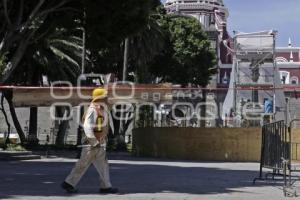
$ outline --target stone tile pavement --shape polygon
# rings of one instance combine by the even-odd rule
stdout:
[[[252,186],[252,179],[258,175],[259,163],[233,163],[211,162],[196,162],[143,159],[124,157],[119,157],[110,161],[111,169],[111,177],[113,185],[121,190],[119,195],[103,195],[97,194],[98,188],[98,182],[96,170],[91,167],[80,183],[78,187],[80,191],[75,195],[68,195],[60,188],[60,184],[72,168],[76,159],[58,158],[46,159],[27,161],[5,161],[0,162],[0,199],[49,200],[77,199],[84,200],[106,199],[111,200],[153,200],[157,199],[174,200],[206,200],[210,199],[225,200],[237,200],[270,199],[275,200],[280,199],[284,199],[281,181],[270,183],[260,182]]]

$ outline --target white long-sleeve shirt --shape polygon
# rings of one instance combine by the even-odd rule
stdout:
[[[94,133],[94,129],[96,124],[97,116],[98,118],[98,113],[96,108],[94,104],[91,104],[86,112],[84,121],[83,126],[84,131],[86,139],[85,137],[84,140],[87,139],[90,145],[95,146],[100,143],[99,142],[96,137]]]

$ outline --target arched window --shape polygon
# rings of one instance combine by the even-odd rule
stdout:
[[[289,62],[288,61],[286,58],[282,57],[277,57],[276,60],[277,63],[285,62]]]
[[[298,85],[299,81],[298,77],[294,76],[292,77],[291,78],[290,84],[294,85]]]

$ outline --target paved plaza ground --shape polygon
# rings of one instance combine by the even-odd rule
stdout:
[[[259,163],[234,163],[212,162],[188,162],[161,160],[131,158],[131,157],[110,158],[112,183],[121,190],[119,195],[103,195],[97,194],[98,188],[97,172],[92,166],[87,173],[78,186],[80,191],[75,195],[68,195],[60,188],[60,184],[71,170],[77,159],[57,158],[26,161],[12,161],[0,162],[0,199],[49,200],[73,199],[88,200],[102,199],[121,200],[141,200],[168,199],[180,200],[188,199],[199,200],[216,199],[233,200],[237,199],[250,200],[273,199],[271,200],[284,199],[282,188],[282,182],[270,183],[260,182],[253,186],[252,181],[258,174]]]

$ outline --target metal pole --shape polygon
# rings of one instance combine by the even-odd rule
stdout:
[[[276,36],[274,33],[273,38],[273,76],[272,74],[273,78],[273,119],[271,119],[275,121],[275,115],[277,111],[276,110],[276,105],[277,101],[276,96],[276,90],[277,84],[274,82],[276,81],[275,78],[276,78],[275,74],[277,69],[276,54]]]
[[[233,106],[234,112],[236,112],[237,106],[237,84],[239,84],[239,75],[238,68],[239,64],[237,58],[237,38],[235,30],[234,33],[234,49],[233,62],[234,77],[233,88]]]
[[[82,57],[81,70],[81,74],[82,76],[85,72],[85,67],[86,49],[86,31],[84,27],[82,27]],[[82,137],[81,132],[82,132],[82,128],[80,124],[82,118],[84,114],[84,107],[82,106],[79,107],[80,111],[80,117],[78,121],[79,123],[77,131],[77,145],[81,145],[81,141]],[[84,20],[86,16],[85,10],[83,14],[84,16]],[[80,157],[80,152],[79,150],[77,157]]]
[[[126,81],[127,77],[127,73],[128,61],[129,45],[129,38],[127,38],[125,39],[124,52],[124,58],[123,67],[123,71],[122,80],[123,82]]]
[[[285,114],[285,122],[288,127],[288,114],[289,102],[289,98],[286,97],[285,101],[286,99],[286,106],[285,111],[286,109]]]
[[[84,74],[85,72],[85,66],[86,50],[86,31],[84,25],[82,28],[83,33],[82,31],[82,59],[81,74]],[[85,24],[86,14],[85,9],[83,12],[83,21],[84,19],[83,23]]]
[[[85,72],[85,65],[86,49],[86,33],[85,28],[83,28],[82,41],[82,59],[81,74],[84,74]]]
[[[127,73],[128,61],[129,45],[129,38],[126,38],[124,44],[124,53],[123,68],[122,81],[125,82],[127,78]],[[124,108],[125,110],[125,106],[121,105],[120,121],[119,128],[119,135],[120,137],[125,130],[124,129],[124,124],[123,122],[125,114],[123,110]],[[125,137],[125,134],[124,135]]]

